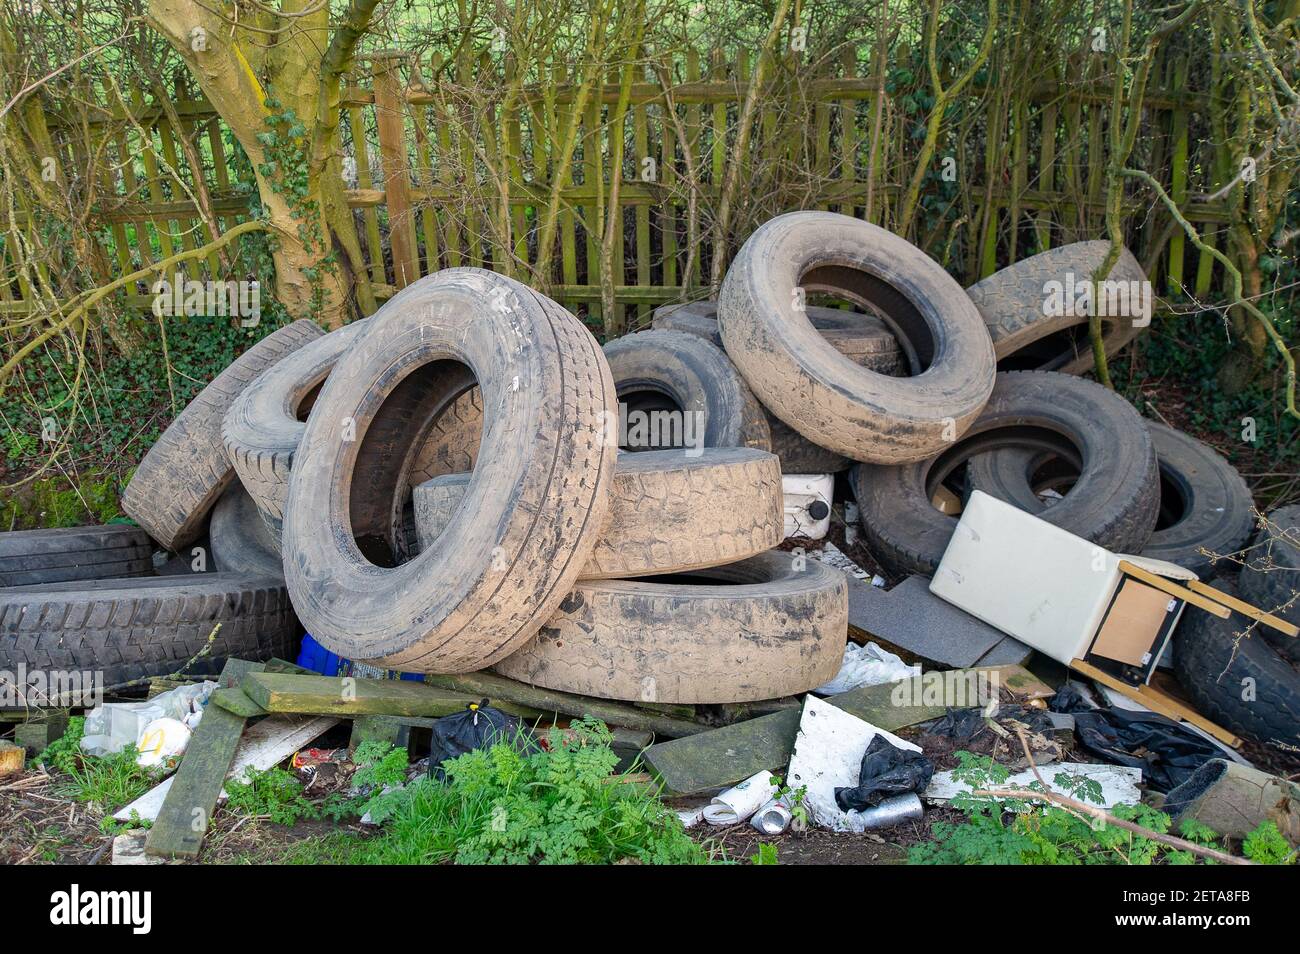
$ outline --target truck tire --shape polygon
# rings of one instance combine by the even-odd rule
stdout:
[[[847,469],[854,463],[850,459],[812,443],[775,416],[767,412],[770,431],[772,452],[779,458],[783,474],[810,474],[837,473]]]
[[[1269,524],[1256,532],[1248,561],[1238,578],[1242,599],[1300,626],[1300,504],[1276,508],[1265,517]],[[1267,627],[1257,627],[1256,631],[1294,666],[1300,667],[1300,639],[1292,638]]]
[[[217,571],[248,576],[261,576],[283,579],[282,561],[271,532],[264,522],[251,497],[238,481],[231,483],[214,509],[209,528],[210,544]]]
[[[495,667],[499,674],[554,690],[642,702],[682,704],[754,701],[805,692],[834,678],[841,664],[847,637],[847,585],[842,572],[812,559],[798,564],[794,553],[771,551],[741,562],[670,579],[581,581],[535,638]]]
[[[551,616],[590,557],[607,512],[617,450],[605,426],[618,412],[610,370],[595,340],[578,319],[556,303],[503,276],[475,268],[447,269],[415,282],[376,314],[368,337],[342,357],[316,402],[295,458],[285,518],[286,579],[294,605],[311,635],[338,655],[412,672],[466,672],[489,666],[522,645]],[[477,382],[484,411],[483,441],[464,506],[442,535],[440,544],[399,565],[379,566],[365,552],[378,538],[394,545],[408,500],[411,462],[437,416]],[[342,432],[335,422],[354,421],[355,435]]]
[[[187,405],[144,456],[121,497],[122,509],[167,550],[176,551],[200,536],[208,514],[235,473],[222,440],[222,421],[234,401],[258,376],[288,355],[324,334],[312,321],[299,320],[268,335],[237,358]]]
[[[144,576],[153,574],[153,545],[147,534],[139,528],[125,525],[108,525],[9,532],[0,533],[0,587],[4,587],[87,580]]]
[[[634,414],[646,414],[642,420],[653,421],[656,413],[667,412],[680,422],[680,434],[696,447],[749,447],[766,451],[770,446],[770,434],[763,410],[725,353],[697,336],[675,331],[651,330],[619,337],[603,346],[619,399],[619,443],[629,450],[663,449],[684,446],[681,439],[670,442],[637,439]],[[623,422],[626,418],[628,443],[624,444]]]
[[[1156,451],[1160,508],[1155,529],[1140,554],[1173,563],[1195,572],[1202,580],[1212,578],[1221,567],[1216,560],[1201,551],[1222,556],[1238,553],[1245,545],[1255,522],[1251,492],[1235,469],[1213,448],[1178,430],[1148,419],[1147,424]],[[1049,480],[1072,485],[1078,465],[1034,449],[1006,448],[973,457],[966,468],[969,489],[978,489],[1031,513],[1041,514],[1057,505],[1040,499],[1032,483],[1045,467],[1050,471]]]
[[[741,249],[727,273],[720,293],[718,315],[726,350],[763,405],[812,442],[850,458],[881,464],[904,464],[923,460],[943,450],[975,420],[993,389],[994,357],[988,333],[969,298],[944,269],[909,242],[865,221],[828,212],[795,212],[773,218],[756,230]],[[808,295],[827,292],[878,315],[894,334],[914,376],[894,378],[859,367],[834,350],[795,308],[799,287]]]
[[[71,582],[0,589],[0,668],[13,672],[22,664],[29,670],[101,671],[105,686],[118,686],[129,681],[177,672],[192,658],[206,650],[185,672],[197,674],[217,674],[228,657],[256,660],[290,656],[297,633],[296,621],[283,585],[279,580],[222,573],[199,573],[183,576]]]
[[[825,307],[809,306],[806,311],[809,321],[836,350],[857,364],[883,374],[897,374],[903,372],[903,360],[897,341],[882,321],[874,316]],[[717,302],[701,301],[689,303],[665,305],[655,309],[651,324],[655,329],[679,331],[696,335],[721,348],[723,344],[717,320]]]
[[[591,557],[579,575],[579,579],[603,579],[683,572],[735,562],[774,548],[783,538],[783,500],[780,464],[772,454],[747,448],[706,448],[699,457],[690,458],[675,450],[620,454],[611,486],[609,514]],[[414,488],[415,514],[421,552],[432,546],[459,506],[470,480],[469,473],[440,477]]]
[[[1094,270],[1103,263],[1111,245],[1106,240],[1072,243],[1026,258],[996,272],[966,290],[983,318],[992,338],[999,370],[1051,370],[1081,375],[1095,366],[1088,334],[1088,314],[1043,314],[1049,283],[1066,283],[1071,275],[1075,282],[1089,281]],[[1112,356],[1134,339],[1139,331],[1130,317],[1103,317],[1103,339],[1107,356]],[[1109,276],[1109,281],[1144,282],[1148,279],[1135,257],[1124,247]]]
[[[1265,628],[1234,612],[1226,621],[1189,605],[1174,634],[1174,671],[1197,711],[1229,730],[1263,744],[1293,750],[1300,742],[1300,672],[1259,635]],[[1238,592],[1232,583],[1224,583],[1219,588],[1233,596]]]
[[[1139,552],[1149,538],[1158,516],[1157,466],[1152,440],[1143,420],[1125,400],[1104,387],[1085,379],[1052,372],[1001,372],[987,406],[963,438],[943,454],[928,461],[897,467],[858,465],[851,478],[868,547],[885,568],[896,575],[933,575],[958,520],[930,504],[938,487],[964,463],[976,455],[1002,447],[1036,447],[1055,452],[1064,442],[1082,464],[1076,492],[1040,514],[1046,521],[1117,552]]]
[[[280,553],[284,511],[294,456],[306,426],[306,418],[336,361],[370,330],[369,319],[363,319],[314,340],[260,375],[235,401],[223,419],[222,436],[231,463],[270,532],[274,552]],[[457,400],[434,424],[427,441],[413,465],[413,479],[427,480],[436,475],[472,469],[483,418],[476,388]]]

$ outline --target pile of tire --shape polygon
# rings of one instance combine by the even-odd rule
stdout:
[[[479,268],[446,269],[406,287],[369,318],[328,333],[304,320],[273,332],[246,352],[190,402],[139,464],[121,503],[138,526],[0,535],[0,665],[111,670],[110,683],[170,672],[197,656],[210,671],[228,657],[288,656],[302,628],[334,654],[386,668],[430,674],[493,669],[546,688],[648,703],[734,703],[801,693],[829,681],[840,668],[847,631],[847,584],[838,569],[783,549],[782,475],[848,472],[870,550],[895,575],[933,571],[956,521],[932,502],[980,488],[1117,551],[1146,552],[1203,570],[1206,554],[1236,551],[1251,530],[1249,493],[1229,465],[1202,444],[1143,418],[1119,396],[1070,373],[1083,367],[1081,318],[1043,317],[1043,285],[1069,271],[1088,277],[1105,254],[1106,243],[1080,243],[1027,259],[965,290],[917,247],[869,223],[829,212],[796,212],[769,220],[746,241],[724,278],[717,301],[659,308],[651,329],[600,345],[576,315],[522,284]],[[1107,326],[1106,347],[1121,348],[1137,330],[1120,321]],[[1138,269],[1126,252],[1119,274]]]

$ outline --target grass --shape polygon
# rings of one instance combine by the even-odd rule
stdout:
[[[54,789],[55,794],[80,802],[94,804],[106,813],[116,810],[141,796],[160,781],[163,773],[160,769],[142,767],[136,764],[136,750],[133,744],[117,754],[96,757],[81,754],[80,743],[84,733],[84,716],[71,718],[65,735],[48,746],[37,758],[38,762],[61,774],[62,778]]]

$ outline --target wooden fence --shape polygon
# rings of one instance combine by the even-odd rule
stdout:
[[[890,227],[914,160],[916,119],[881,92],[883,72],[864,46],[761,103],[750,150],[734,156],[735,126],[754,65],[743,55],[689,52],[635,78],[626,116],[615,116],[620,91],[614,76],[584,110],[571,168],[558,170],[547,130],[572,108],[574,88],[560,82],[551,97],[530,86],[520,108],[503,117],[491,101],[469,120],[456,86],[484,88],[511,68],[499,58],[471,52],[445,71],[439,56],[424,64],[399,55],[379,57],[346,84],[343,113],[346,183],[376,296],[382,299],[420,276],[447,266],[472,265],[510,271],[576,308],[599,315],[601,270],[596,212],[619,175],[613,282],[618,309],[632,307],[634,326],[654,304],[707,294],[711,216],[729,162],[744,163],[735,238],[775,211],[799,207],[837,210]],[[971,89],[967,107],[983,111],[977,143],[956,143],[962,168],[950,209],[919,234],[927,250],[968,283],[1010,262],[1065,241],[1103,237],[1104,139],[1111,91],[1092,63],[1081,58],[1068,81],[1045,79],[1027,90]],[[222,230],[249,211],[249,178],[233,170],[234,145],[213,109],[180,82],[172,120],[159,108],[139,103],[138,126],[118,117],[116,180],[102,184],[112,207],[104,216],[107,257],[125,271],[209,240],[193,197],[159,168],[163,161],[191,186],[201,177],[211,192],[211,210]],[[1204,125],[1197,96],[1184,90],[1187,62],[1180,57],[1159,63],[1147,99],[1141,165],[1157,176],[1211,241],[1230,211],[1220,202],[1195,201],[1196,194],[1212,192],[1207,157],[1193,154]],[[1214,260],[1194,250],[1157,210],[1131,229],[1136,253],[1169,292],[1212,293]],[[552,269],[538,275],[538,229],[555,176],[564,173]],[[20,311],[31,290],[0,281],[0,309]],[[688,255],[688,210],[697,207],[697,254]],[[507,203],[510,235],[500,236],[492,211]],[[610,169],[617,136],[626,144],[623,168]],[[950,144],[942,144],[933,162],[940,173]],[[205,267],[215,276],[221,268],[214,255]],[[422,80],[442,75],[448,89]],[[504,188],[492,170],[506,170]],[[658,76],[675,77],[665,90]]]

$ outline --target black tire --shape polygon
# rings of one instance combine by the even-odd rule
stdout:
[[[1174,671],[1198,712],[1231,731],[1261,743],[1293,751],[1300,742],[1300,672],[1259,635],[1266,629],[1235,612],[1226,621],[1188,605],[1174,635]],[[1238,591],[1232,583],[1222,583],[1219,587],[1232,596]]]
[[[800,562],[794,553],[772,551],[741,562],[668,579],[581,581],[534,640],[496,666],[497,673],[552,689],[602,697],[657,703],[717,703],[754,701],[805,692],[832,679],[841,666],[848,626],[847,584],[841,572],[812,558]]]
[[[1157,422],[1147,421],[1158,461],[1160,510],[1155,529],[1140,554],[1177,564],[1208,580],[1224,565],[1201,550],[1220,556],[1235,554],[1244,547],[1254,525],[1253,500],[1247,485],[1233,467],[1213,448],[1180,431]],[[1076,464],[1037,449],[1007,448],[972,457],[967,466],[967,485],[1040,516],[1059,504],[1041,500],[1031,482],[1045,467],[1049,481],[1064,486],[1078,473]]]
[[[147,576],[153,573],[153,545],[147,534],[139,528],[125,525],[107,525],[0,533],[0,587],[31,585],[72,581]]]
[[[727,352],[764,406],[813,443],[857,460],[886,464],[901,464],[923,460],[939,452],[971,426],[993,388],[994,354],[987,330],[970,299],[941,266],[905,240],[865,221],[827,212],[795,212],[773,218],[755,231],[738,253],[723,282],[717,311]],[[839,354],[796,309],[800,287],[809,296],[822,292],[849,301],[881,318],[894,335],[914,375],[895,378],[865,369]]]
[[[239,482],[232,482],[214,509],[210,524],[210,544],[217,571],[248,576],[266,576],[283,580],[283,565],[271,533],[250,496]]]
[[[836,350],[860,365],[883,374],[896,374],[903,371],[904,360],[897,341],[882,321],[873,315],[852,312],[831,308],[810,306],[805,310],[809,321]],[[717,302],[701,301],[693,303],[665,305],[655,309],[651,325],[656,329],[680,331],[702,337],[721,349],[723,345],[717,319]]]
[[[1275,509],[1266,515],[1267,524],[1256,532],[1247,563],[1239,578],[1239,587],[1243,599],[1300,626],[1300,504]],[[1256,630],[1294,666],[1300,667],[1300,639],[1292,638],[1266,627]]]
[[[772,454],[747,448],[705,448],[699,457],[689,457],[675,450],[620,454],[610,490],[610,511],[591,558],[580,573],[580,579],[602,579],[685,572],[739,561],[775,547],[785,537],[780,464]],[[442,476],[413,488],[415,516],[421,550],[435,546],[436,538],[451,521],[464,496],[470,474]]]
[[[324,334],[312,321],[300,320],[269,334],[229,365],[187,405],[144,456],[121,497],[122,509],[168,550],[175,551],[201,536],[209,512],[235,473],[222,440],[222,420],[237,397],[262,373],[289,354]]]
[[[1040,514],[1042,518],[1077,535],[1119,552],[1139,552],[1150,536],[1158,515],[1157,468],[1153,442],[1142,418],[1125,400],[1107,389],[1086,379],[1050,372],[1000,372],[991,399],[968,433],[945,453],[929,461],[898,467],[860,465],[853,470],[851,478],[869,548],[885,568],[896,575],[931,575],[941,559],[958,520],[931,505],[936,489],[970,458],[1000,447],[1039,446],[1054,452],[1065,441],[1082,463],[1076,493]]]
[[[1072,274],[1076,283],[1091,279],[1092,272],[1104,262],[1111,244],[1105,240],[1072,243],[1027,258],[1001,269],[966,290],[987,325],[997,357],[998,370],[1052,370],[1081,375],[1094,367],[1087,327],[1088,315],[1044,315],[1044,304],[1049,282],[1065,283]],[[1131,342],[1140,330],[1130,317],[1103,317],[1103,343],[1109,357]],[[1144,282],[1148,280],[1137,259],[1124,247],[1109,276],[1109,281]]]
[[[368,333],[369,319],[362,319],[316,340],[288,356],[258,377],[236,400],[223,420],[223,440],[234,469],[268,528],[274,552],[280,553],[284,511],[294,456],[304,431],[309,411],[338,358]],[[482,428],[482,407],[477,387],[458,398],[432,425],[427,440],[412,465],[412,482],[422,482],[438,475],[468,471],[473,467]]]
[[[683,441],[644,443],[636,440],[632,415],[668,412],[681,422],[681,438],[693,438],[694,447],[752,447],[765,452],[773,440],[763,410],[723,350],[686,331],[649,330],[617,338],[603,346],[619,399],[619,438],[622,442],[625,420],[630,443],[622,448],[632,451],[655,450],[685,446]],[[684,433],[688,425],[693,435]]]
[[[294,461],[284,528],[285,574],[293,602],[308,631],[331,651],[350,658],[413,672],[464,672],[486,667],[525,643],[552,614],[590,557],[605,517],[618,448],[606,439],[609,422],[617,419],[617,399],[607,363],[595,339],[572,313],[515,281],[481,269],[446,269],[413,283],[378,313],[366,338],[343,356],[320,393]],[[397,566],[380,566],[362,554],[369,541],[396,537],[409,496],[411,461],[438,415],[474,385],[477,373],[485,416],[482,445],[464,505],[434,547]],[[337,425],[340,421],[354,422],[355,435]]]
[[[278,550],[293,458],[304,430],[308,412],[336,361],[368,330],[369,319],[363,319],[313,340],[259,375],[234,401],[222,420],[222,438],[231,464],[269,530]]]
[[[774,415],[767,411],[767,416],[771,437],[771,451],[779,457],[782,474],[812,474],[837,473],[852,467],[853,461],[828,449],[820,447],[803,437]]]
[[[673,413],[683,429],[691,427],[697,447],[748,447],[766,451],[770,446],[770,433],[763,410],[725,353],[697,336],[676,331],[652,330],[619,337],[603,346],[615,384],[620,406],[620,442],[626,413],[629,440],[635,438],[634,414]],[[653,450],[684,446],[680,440],[627,446],[627,450]]]
[[[22,664],[29,670],[100,671],[107,687],[142,678],[173,673],[207,646],[209,651],[185,671],[198,674],[216,674],[228,658],[259,660],[290,656],[298,628],[284,586],[277,580],[218,573],[181,576],[67,583],[0,589],[0,668],[13,672]],[[207,639],[218,623],[220,627],[210,645]]]

